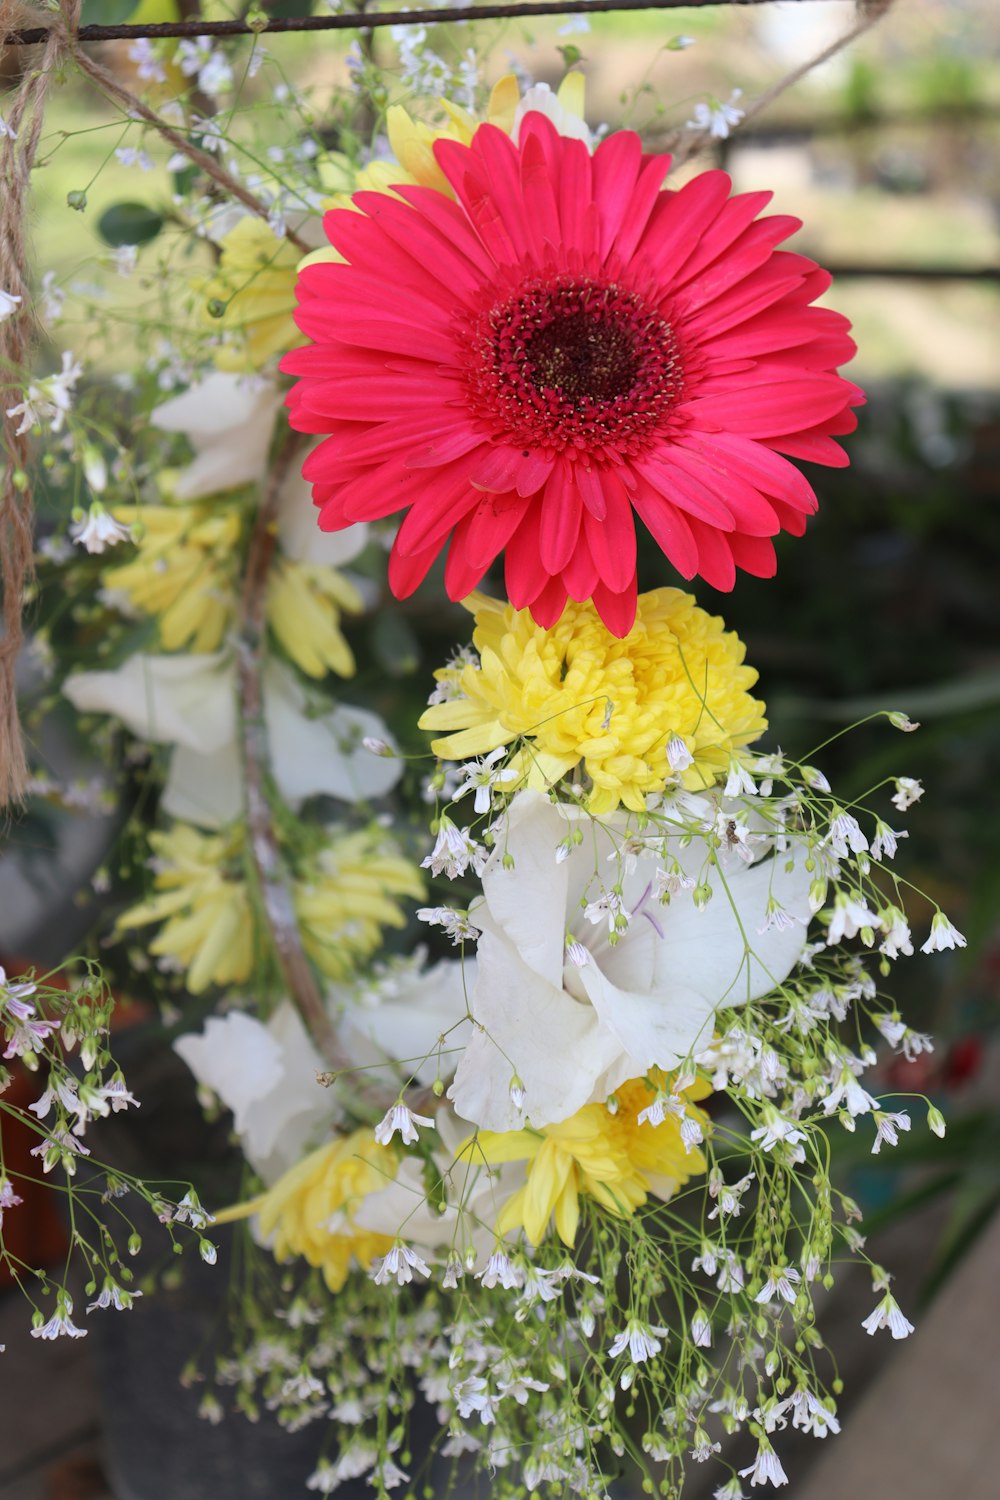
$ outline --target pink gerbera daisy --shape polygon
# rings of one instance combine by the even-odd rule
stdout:
[[[800,535],[817,499],[790,457],[839,467],[848,460],[833,438],[853,430],[862,392],[835,372],[855,352],[844,317],[812,305],[831,278],[809,259],[774,248],[801,225],[787,215],[756,219],[771,194],[730,195],[731,181],[723,171],[706,171],[675,192],[660,189],[671,158],[644,156],[636,133],[615,132],[591,155],[583,141],[562,137],[544,116],[532,112],[522,124],[519,144],[491,124],[479,127],[470,146],[439,139],[433,150],[456,199],[420,185],[354,195],[356,209],[329,212],[325,232],[347,263],[313,263],[300,274],[297,324],[315,343],[286,355],[281,368],[300,377],[288,398],[295,429],[328,435],[304,464],[326,531],[408,509],[392,548],[388,579],[399,598],[415,590],[450,537],[445,584],[453,600],[469,595],[504,548],[508,596],[548,628],[567,602],[591,599],[612,633],[626,635],[636,614],[636,514],[680,575],[729,590],[737,568],[768,577],[776,568],[772,538],[782,528]]]

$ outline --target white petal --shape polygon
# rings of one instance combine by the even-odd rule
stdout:
[[[792,874],[785,873],[786,854],[778,854],[774,861],[751,866],[733,865],[724,877],[729,890],[722,889],[723,875],[716,869],[710,879],[716,888],[712,902],[700,913],[690,903],[672,903],[663,913],[664,942],[656,948],[656,988],[667,991],[686,990],[702,995],[715,1006],[740,1004],[768,993],[787,976],[804,949],[807,937],[809,872],[804,869],[804,856],[799,852]],[[765,919],[769,893],[791,915],[803,919],[780,931],[774,927],[760,935],[757,931]],[[752,948],[748,962],[740,923]]]
[[[564,1120],[590,1099],[597,1080],[621,1053],[617,1039],[601,1027],[596,1012],[538,976],[504,939],[485,931],[479,941],[476,980],[471,996],[472,1012],[480,1025],[469,1038],[449,1094],[458,1115],[484,1128],[500,1131],[521,1129],[527,1120],[538,1126]],[[523,1115],[517,1110],[510,1096],[511,1076],[516,1073],[524,1084],[525,1102]]]
[[[172,754],[168,776],[161,798],[160,807],[172,817],[208,829],[218,829],[237,818],[242,813],[242,767],[237,743],[234,737],[210,754],[204,754],[179,745]]]
[[[290,671],[278,662],[271,662],[265,672],[265,712],[275,777],[284,798],[296,809],[306,797],[322,792],[353,803],[383,796],[401,776],[403,763],[397,758],[373,756],[361,743],[368,736],[392,742],[386,726],[378,716],[364,709],[344,705],[318,718],[306,717],[307,696]]]
[[[283,486],[277,505],[277,530],[283,553],[295,562],[327,565],[339,567],[352,560],[363,550],[368,538],[368,526],[361,522],[337,532],[321,532],[318,522],[318,512],[312,498],[312,487],[297,471]]]
[[[136,736],[152,741],[174,743],[210,755],[235,737],[235,711],[233,669],[227,651],[209,654],[167,656],[134,654],[116,671],[71,674],[62,690],[79,711],[115,714]]]
[[[473,985],[475,964],[446,959],[401,985],[392,999],[346,1003],[340,1017],[341,1034],[352,1061],[361,1068],[397,1060],[406,1076],[414,1075],[423,1085],[431,1085],[439,1075],[444,1079],[452,1073],[465,1031],[454,1029],[467,1013],[466,985]],[[440,1060],[438,1064],[438,1037],[449,1031]]]
[[[315,1080],[322,1063],[292,1003],[285,1001],[266,1024],[240,1011],[208,1020],[203,1034],[179,1037],[174,1046],[200,1082],[213,1089],[234,1114],[234,1125],[248,1160],[268,1183],[275,1181],[300,1158],[305,1148],[335,1114],[335,1100]]]
[[[518,951],[524,964],[550,986],[561,987],[569,878],[566,863],[555,863],[555,851],[567,832],[566,821],[540,792],[519,793],[508,811],[507,838],[498,845],[483,871],[482,884],[486,906],[496,926]],[[502,861],[505,848],[513,854],[516,864],[513,870],[503,869]]]
[[[630,1059],[629,1077],[640,1076],[652,1066],[669,1069],[709,1041],[715,1004],[711,998],[674,982],[648,993],[638,993],[617,988],[596,965],[589,965],[581,974],[582,983],[600,1020]]]
[[[198,456],[178,474],[174,492],[179,500],[191,500],[258,481],[265,472],[274,419],[281,400],[272,383],[216,371],[190,390],[154,409],[150,419],[154,425],[168,431],[182,432],[190,438]]]

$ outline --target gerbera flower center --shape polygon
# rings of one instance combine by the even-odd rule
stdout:
[[[599,321],[583,310],[555,318],[531,337],[526,344],[526,365],[531,371],[530,378],[539,391],[550,390],[557,392],[565,399],[580,402],[586,399],[608,401],[629,393],[635,384],[638,366],[631,330],[620,323]]]
[[[528,447],[561,450],[637,452],[681,396],[683,378],[677,340],[669,324],[637,293],[610,282],[564,276],[525,282],[513,294],[491,302],[477,316],[463,341],[469,353],[466,371],[472,407],[500,439]]]

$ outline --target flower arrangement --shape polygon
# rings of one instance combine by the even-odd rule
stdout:
[[[133,433],[65,353],[61,373],[30,380],[5,410],[18,435],[51,434],[50,481],[76,486],[71,548],[50,536],[38,558],[43,596],[61,582],[72,607],[36,635],[53,675],[39,702],[68,699],[97,742],[125,730],[135,777],[158,811],[137,842],[145,889],[120,902],[112,932],[138,973],[152,962],[180,1017],[175,1047],[205,1093],[229,1108],[247,1169],[247,1193],[229,1205],[112,1175],[101,1190],[138,1248],[140,1232],[118,1203],[129,1185],[172,1237],[191,1233],[208,1260],[229,1223],[286,1272],[241,1308],[232,1347],[218,1355],[203,1410],[271,1411],[290,1430],[324,1419],[327,1453],[304,1483],[325,1496],[352,1479],[415,1496],[431,1473],[486,1472],[495,1495],[604,1495],[619,1471],[650,1493],[677,1495],[691,1463],[718,1465],[717,1500],[784,1482],[782,1431],[836,1434],[839,1384],[818,1323],[816,1293],[845,1259],[871,1266],[874,1305],[866,1331],[912,1332],[829,1170],[837,1127],[867,1132],[876,1154],[914,1124],[907,1106],[865,1086],[880,1044],[910,1058],[931,1046],[896,1010],[891,965],[913,952],[908,881],[892,864],[920,783],[890,775],[861,797],[839,797],[818,761],[759,746],[769,724],[742,641],[697,602],[697,580],[728,591],[742,572],[769,578],[779,531],[801,536],[817,499],[798,463],[840,466],[863,392],[839,372],[855,350],[844,317],[818,302],[830,278],[807,256],[778,248],[799,225],[710,169],[673,188],[666,154],[646,154],[637,132],[591,133],[577,71],[555,93],[502,78],[479,117],[467,57],[450,70],[423,39],[402,48],[415,92],[446,94],[426,115],[389,106],[383,150],[365,162],[304,132],[251,181],[239,157],[258,148],[180,109],[177,174],[212,168],[214,196],[190,179],[175,195],[177,244],[163,254],[190,320],[173,343],[148,344]],[[50,978],[0,979],[4,1058],[48,1073],[34,1113],[43,1171],[64,1173],[71,1199],[87,1126],[136,1102],[109,1052],[110,993],[93,963],[60,990]],[[444,553],[443,588],[471,623],[398,740],[369,701],[336,702],[342,681],[372,675],[350,626],[377,608],[383,579],[397,600],[425,587]],[[137,1291],[113,1233],[73,1231],[99,1309],[128,1310]],[[170,61],[209,95],[234,88],[227,56],[205,39]],[[33,1332],[78,1336],[69,1289],[45,1280]],[[131,52],[141,77],[166,88],[168,53],[145,43]],[[936,909],[922,951],[962,946],[962,934]],[[639,592],[638,549],[656,552],[662,583]],[[410,1428],[418,1400],[435,1416],[425,1453]],[[732,104],[698,121],[717,137],[741,116]],[[0,1158],[0,1223],[20,1197]],[[369,105],[383,103],[360,56],[352,64]],[[0,319],[22,317],[22,291],[0,292]],[[202,243],[212,255],[178,271],[174,251]],[[65,293],[51,284],[40,315],[59,321]]]

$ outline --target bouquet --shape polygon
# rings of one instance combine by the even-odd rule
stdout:
[[[909,1059],[930,1048],[893,1003],[891,965],[913,953],[908,880],[893,865],[920,782],[900,773],[849,799],[830,785],[820,745],[794,756],[773,743],[743,642],[697,602],[698,580],[723,591],[774,573],[777,533],[801,536],[817,501],[799,462],[839,467],[863,392],[840,372],[854,351],[846,319],[819,301],[831,278],[784,243],[799,225],[711,168],[672,186],[670,159],[629,130],[591,131],[578,70],[557,90],[503,76],[483,104],[473,54],[445,63],[420,29],[401,29],[400,68],[425,108],[389,106],[371,55],[349,58],[356,90],[386,126],[371,152],[346,127],[314,133],[310,105],[257,45],[246,76],[267,65],[272,99],[301,115],[287,145],[264,148],[261,114],[206,117],[169,97],[179,71],[203,97],[237,90],[231,58],[208,40],[130,49],[139,77],[169,101],[137,115],[145,132],[126,165],[165,139],[175,189],[169,207],[104,223],[116,275],[161,257],[137,312],[78,287],[71,294],[107,347],[134,318],[144,368],[88,390],[73,351],[5,408],[17,440],[48,434],[48,482],[76,493],[71,543],[50,534],[38,558],[43,598],[59,581],[72,605],[35,634],[47,708],[60,693],[107,746],[124,725],[130,784],[156,796],[155,821],[129,837],[147,889],[120,902],[113,931],[131,974],[150,972],[172,1007],[177,1050],[210,1100],[230,1108],[248,1176],[239,1202],[204,1204],[193,1185],[75,1177],[91,1121],[137,1103],[109,1050],[110,996],[99,966],[2,981],[5,1057],[48,1075],[34,1113],[43,1170],[63,1173],[72,1204],[99,1190],[129,1233],[73,1231],[98,1308],[130,1309],[141,1225],[121,1205],[130,1187],[182,1248],[189,1233],[211,1261],[222,1233],[250,1235],[253,1270],[201,1405],[206,1417],[268,1411],[291,1431],[322,1420],[326,1453],[305,1484],[323,1496],[362,1476],[378,1496],[488,1474],[491,1494],[606,1496],[618,1474],[648,1494],[677,1495],[691,1463],[716,1466],[716,1500],[783,1483],[782,1436],[789,1425],[820,1438],[839,1432],[836,1366],[817,1323],[817,1295],[845,1260],[871,1268],[870,1334],[912,1332],[830,1171],[838,1130],[863,1131],[877,1154],[914,1125],[944,1134],[943,1117],[865,1085],[882,1043]],[[466,624],[413,705],[384,692],[414,629],[389,599],[440,598],[440,585]],[[78,1336],[69,1289],[45,1279],[33,1332]],[[718,137],[741,115],[734,103],[704,105],[689,130]],[[965,943],[937,908],[921,951]],[[48,280],[37,311],[56,326],[67,294]],[[177,333],[150,313],[158,298],[191,315]],[[16,1210],[18,1182],[0,1170],[0,1211]],[[0,314],[15,323],[28,291],[10,288]],[[654,560],[658,586],[639,591],[637,557]],[[334,696],[357,672],[358,702]]]

